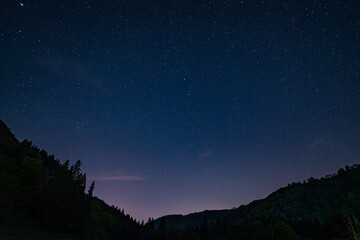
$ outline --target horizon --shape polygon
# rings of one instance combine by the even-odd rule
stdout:
[[[34,0],[1,2],[2,24],[0,30],[0,102],[1,108],[0,117],[9,127],[18,139],[26,138],[64,162],[68,159],[73,163],[80,158],[83,171],[87,173],[87,186],[95,179],[94,194],[108,203],[117,206],[140,221],[180,212],[184,214],[215,209],[230,209],[264,197],[281,187],[313,177],[317,178],[336,172],[339,168],[356,163],[360,160],[360,39],[357,2],[316,1],[312,2],[270,1],[127,1],[123,0],[68,2]]]
[[[96,194],[94,196],[100,198],[98,199],[104,200],[107,204],[112,205],[119,208],[119,209],[124,210],[124,213],[129,215],[139,222],[144,221],[145,223],[150,219],[158,219],[164,216],[179,215],[184,216],[201,212],[205,211],[230,210],[234,208],[237,208],[243,205],[247,205],[252,202],[257,200],[261,200],[267,197],[272,193],[292,183],[302,183],[312,177],[316,179],[322,178],[327,176],[325,175],[330,175],[337,174],[337,170],[345,166],[341,166],[332,172],[325,173],[324,175],[316,176],[309,176],[308,178],[286,183],[284,185],[280,186],[275,189],[271,190],[263,196],[259,198],[255,199],[251,199],[246,202],[244,202],[232,207],[218,208],[207,208],[199,209],[197,208],[190,212],[176,212],[176,211],[169,213],[164,214],[157,216],[141,217],[142,213],[139,214],[140,218],[133,215],[120,206],[117,205],[117,202],[111,202],[104,199],[112,199],[110,198],[97,196]],[[98,181],[112,181],[111,179],[107,179],[87,178],[86,185],[87,190],[93,180],[95,183],[95,189],[94,193],[96,193],[96,188]],[[26,139],[32,142],[33,144],[41,149],[46,149],[38,145],[30,139],[25,137],[22,141]],[[60,159],[55,155],[55,158],[60,160],[61,163],[64,163],[64,160]],[[17,136],[9,126],[7,125],[15,136],[17,139]],[[350,166],[359,163],[355,162],[348,165]],[[81,172],[87,173],[83,168]],[[129,179],[132,180],[144,180],[142,179]],[[70,164],[72,164],[76,161],[70,161]],[[54,153],[49,152],[50,155]]]

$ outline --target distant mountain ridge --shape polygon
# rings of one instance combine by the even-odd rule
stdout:
[[[187,214],[187,215],[176,214],[172,215],[168,215],[164,216],[166,221],[166,226],[171,227],[177,227],[183,229],[187,228],[188,227],[199,227],[205,215],[209,220],[214,220],[220,217],[222,217],[231,212],[233,210],[229,210],[223,209],[225,210],[207,210],[199,212]],[[160,223],[160,218],[159,218],[155,220],[155,227],[157,228]]]

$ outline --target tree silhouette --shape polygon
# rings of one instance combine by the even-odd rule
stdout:
[[[207,219],[206,215],[204,215],[204,217],[200,226],[200,228],[199,232],[202,238],[205,239],[206,239],[209,233],[209,231]]]
[[[95,184],[95,181],[93,181],[90,186],[88,191],[88,195],[89,197],[93,197],[93,193]]]
[[[162,217],[161,216],[159,225],[158,230],[160,231],[164,230],[166,226],[166,222],[165,217]]]

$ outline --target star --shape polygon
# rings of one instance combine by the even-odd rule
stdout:
[[[20,2],[19,5],[22,7],[26,6],[23,4],[25,3]]]

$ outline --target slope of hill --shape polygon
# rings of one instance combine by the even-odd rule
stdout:
[[[14,151],[17,146],[19,143],[18,141],[10,130],[3,121],[0,120],[0,153],[3,154],[8,154],[13,151]]]
[[[20,143],[15,137],[5,123],[0,120],[0,226],[2,233],[9,232],[13,229],[22,228],[26,232],[34,234],[43,231],[63,233],[80,236],[87,236],[96,239],[106,239],[119,236],[123,239],[133,239],[140,226],[137,222],[117,208],[108,206],[105,202],[92,196],[92,193],[85,194],[86,174],[80,171],[81,162],[79,161],[72,165],[68,161],[62,163],[52,155],[48,154],[45,150],[41,150],[26,139]],[[13,230],[17,233],[22,231]]]
[[[185,215],[173,215],[165,216],[165,221],[167,226],[185,229],[189,226],[196,228],[200,228],[205,215],[209,226],[214,228],[219,221],[225,222],[228,227],[233,224],[250,222],[255,220],[259,220],[267,226],[273,225],[276,221],[280,220],[287,223],[300,235],[304,237],[311,237],[317,239],[324,239],[336,236],[339,237],[344,236],[349,224],[356,221],[360,215],[360,166],[356,164],[351,167],[347,166],[343,169],[340,169],[337,174],[329,175],[323,178],[319,179],[310,178],[302,183],[293,183],[274,192],[264,199],[254,201],[247,205],[230,210],[217,210],[207,211]],[[156,226],[160,224],[160,219],[156,219]]]

